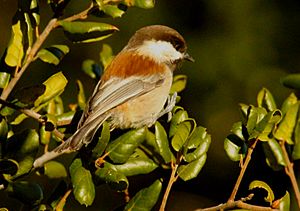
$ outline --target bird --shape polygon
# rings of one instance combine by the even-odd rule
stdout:
[[[58,146],[51,151],[45,153],[34,161],[33,166],[35,168],[41,167],[47,162],[63,154],[77,151],[85,145],[89,144],[93,138],[96,132],[105,121],[109,123],[111,130],[117,128],[124,129],[150,127],[155,123],[157,119],[166,114],[171,112],[175,104],[177,94],[169,95],[173,79],[173,72],[183,60],[195,61],[187,52],[187,45],[182,35],[174,29],[163,25],[151,25],[139,28],[129,40],[127,44],[114,58],[106,68],[95,88],[79,121],[76,132]]]

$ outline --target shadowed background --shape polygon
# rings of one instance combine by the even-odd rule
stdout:
[[[196,119],[199,125],[206,127],[212,136],[212,143],[208,153],[207,161],[198,178],[186,183],[178,182],[174,187],[169,204],[169,210],[190,210],[204,206],[225,202],[230,194],[239,171],[238,163],[231,162],[223,149],[223,141],[228,134],[233,123],[239,120],[240,115],[238,103],[256,104],[256,94],[263,87],[268,88],[274,95],[279,106],[291,91],[283,87],[280,83],[280,78],[292,72],[298,72],[300,68],[300,2],[296,0],[280,1],[263,1],[255,0],[247,1],[201,0],[186,1],[182,0],[162,0],[156,2],[155,8],[148,10],[130,8],[122,19],[106,18],[102,21],[118,26],[120,30],[110,38],[100,42],[87,44],[71,44],[63,35],[62,30],[55,30],[49,37],[44,46],[52,44],[66,44],[70,47],[70,51],[59,66],[55,67],[38,61],[31,65],[17,87],[32,85],[43,81],[58,70],[63,71],[69,81],[67,89],[62,96],[68,104],[76,101],[75,88],[75,79],[80,78],[85,86],[86,96],[90,95],[95,85],[81,70],[81,64],[86,59],[92,59],[99,60],[99,52],[103,43],[111,45],[115,53],[119,52],[127,42],[131,35],[139,28],[146,25],[159,24],[167,25],[176,29],[185,37],[189,48],[189,54],[195,58],[195,63],[184,63],[177,73],[188,75],[188,85],[181,95],[182,99],[179,104],[187,110],[190,116]],[[254,179],[266,180],[275,190],[276,198],[282,197],[289,182],[283,172],[273,172],[263,163],[262,150],[258,149],[254,154],[255,158],[251,162],[240,190],[247,190],[248,183]],[[17,1],[5,0],[0,0],[0,8],[1,12],[0,25],[1,36],[0,43],[0,53],[3,53],[9,40],[11,19],[16,9]],[[41,1],[40,9],[41,17],[41,29],[45,26],[50,17],[51,12],[45,1]],[[66,15],[80,12],[79,8],[86,8],[81,5],[88,5],[88,1],[78,0],[71,2],[67,8]],[[247,192],[240,191],[238,197],[245,196]],[[95,210],[92,206],[89,210]]]

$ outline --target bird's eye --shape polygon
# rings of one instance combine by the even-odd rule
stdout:
[[[181,41],[177,39],[174,39],[172,43],[172,44],[176,50],[180,52],[183,51],[183,45]]]

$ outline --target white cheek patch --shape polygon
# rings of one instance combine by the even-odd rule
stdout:
[[[148,41],[144,41],[144,42],[137,50],[138,53],[143,56],[147,56],[154,59],[155,60],[161,62],[171,62],[180,59],[182,59],[183,55],[175,49],[171,43],[165,41],[147,40]]]

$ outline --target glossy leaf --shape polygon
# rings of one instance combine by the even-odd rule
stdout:
[[[281,83],[285,86],[289,88],[296,89],[300,89],[300,74],[298,73],[294,74],[290,74],[287,76],[281,79]]]
[[[10,159],[0,159],[0,174],[4,174],[15,175],[17,172],[19,167],[18,163],[14,160]]]
[[[171,144],[175,151],[177,151],[181,150],[182,146],[184,145],[188,138],[192,129],[192,125],[193,126],[191,121],[187,121],[187,120],[178,125],[178,128],[171,141]]]
[[[56,161],[50,161],[44,164],[44,174],[51,179],[55,179],[68,177],[67,176],[67,172],[63,164],[60,163]]]
[[[251,182],[249,186],[249,190],[251,190],[255,188],[262,188],[267,191],[267,196],[264,198],[266,202],[269,202],[270,204],[271,205],[275,198],[274,194],[272,190],[268,184],[262,181],[256,180],[255,180]]]
[[[286,162],[284,158],[282,150],[278,142],[274,139],[270,139],[269,141],[263,144],[263,149],[266,157],[266,161],[269,166],[274,170],[281,170],[283,166],[286,166]]]
[[[146,129],[145,128],[141,128],[141,129],[132,130],[126,133],[119,137],[108,145],[106,152],[110,154],[109,155],[110,159],[114,161],[116,163],[125,163],[132,154],[137,147],[144,141],[146,133]]]
[[[110,16],[114,18],[122,17],[122,15],[126,12],[120,8],[119,5],[115,5],[105,4],[104,5],[103,0],[95,0],[96,3],[100,10],[95,13],[94,10],[92,14],[96,13],[95,14],[96,16],[100,16],[100,18],[103,14],[101,13],[103,13]]]
[[[147,174],[151,172],[157,168],[158,166],[152,159],[146,158],[137,157],[135,158],[129,158],[126,163],[119,165],[115,165],[116,170],[121,172],[126,176],[130,176],[142,174]]]
[[[108,123],[106,122],[105,121],[102,125],[102,127],[101,136],[100,136],[98,141],[96,145],[93,149],[92,151],[93,153],[93,157],[96,158],[100,157],[103,153],[105,150],[110,139],[110,127]]]
[[[39,184],[35,183],[36,182],[20,181],[16,181],[9,185],[9,186],[7,189],[7,190],[11,195],[13,197],[18,199],[24,203],[27,204],[33,205],[37,205],[42,201],[43,197],[43,193],[42,189]]]
[[[155,1],[153,0],[122,0],[122,3],[130,7],[131,6],[139,7],[145,9],[149,9],[154,7]]]
[[[176,92],[178,93],[184,90],[186,86],[187,80],[187,76],[185,75],[176,75],[175,77],[174,75],[172,86],[170,92],[172,94]]]
[[[162,125],[157,121],[155,124],[155,141],[159,155],[162,157],[165,163],[169,163],[172,159],[172,153],[170,149],[169,142],[166,132]]]
[[[41,125],[39,132],[40,136],[40,140],[42,144],[47,145],[45,144],[49,144],[50,140],[52,135],[51,132],[47,131],[46,132],[45,125]]]
[[[211,136],[207,134],[206,130],[202,127],[199,127],[195,129],[195,130],[188,141],[187,149],[188,148],[191,150],[184,152],[184,160],[187,162],[191,162],[199,158],[205,153],[208,151],[211,141]],[[196,149],[192,150],[191,145]]]
[[[174,109],[174,113],[172,118],[171,120],[169,132],[169,137],[175,136],[174,135],[177,129],[179,124],[187,119],[188,119],[188,115],[186,111],[183,108],[179,107],[175,107]]]
[[[12,26],[12,31],[10,40],[8,45],[7,52],[5,59],[5,63],[9,66],[14,67],[19,66],[21,65],[21,61],[24,55],[23,45],[22,40],[23,42],[23,34],[21,28],[21,24],[20,19],[17,23]]]
[[[290,195],[288,191],[286,191],[285,195],[280,199],[279,208],[280,211],[290,211]]]
[[[87,206],[91,205],[93,203],[95,196],[95,189],[94,185],[90,171],[84,168],[80,159],[76,158],[72,163],[69,168],[73,189],[73,193],[77,201],[81,204]]]
[[[243,147],[236,145],[238,144],[236,144],[231,140],[233,136],[228,136],[224,141],[224,148],[227,155],[232,161],[240,161],[240,160],[244,154],[242,154],[241,149]]]
[[[69,50],[68,46],[64,45],[53,45],[53,46],[43,49],[42,49],[37,53],[37,57],[43,61],[47,63],[54,64],[54,65],[58,65],[59,63],[63,58],[69,51]]]
[[[102,49],[100,52],[100,60],[105,70],[109,64],[110,64],[113,59],[114,58],[112,49],[109,45],[105,44],[103,44]]]
[[[113,165],[107,162],[105,162],[103,167],[100,168],[96,170],[95,175],[97,180],[102,180],[109,184],[110,187],[115,190],[122,191],[126,190],[128,188],[129,184],[129,183],[125,175],[120,171]],[[98,182],[96,181],[98,183],[100,182],[98,181]]]
[[[206,153],[197,159],[187,164],[181,165],[178,168],[178,174],[181,179],[185,181],[190,180],[197,177],[200,172],[206,161],[207,156]]]
[[[45,91],[34,103],[35,107],[48,101],[58,96],[63,92],[65,87],[66,87],[68,81],[62,73],[63,72],[58,72],[50,77],[44,82],[43,83],[46,87]]]
[[[2,89],[6,88],[7,84],[8,85],[10,78],[10,74],[6,72],[0,72],[0,88]]]
[[[112,33],[118,30],[115,26],[108,24],[104,23],[90,22],[82,22],[76,21],[78,22],[59,21],[60,26],[62,26],[64,30],[66,37],[73,42],[77,43],[81,42],[85,43],[99,41],[104,39],[112,35]]]
[[[268,111],[272,111],[276,109],[277,108],[274,98],[269,90],[265,88],[264,88],[258,93],[257,98],[258,107],[263,107],[267,108]]]
[[[82,70],[90,77],[94,79],[99,78],[101,77],[99,76],[101,76],[103,72],[102,67],[93,60],[89,59],[85,60],[82,64]]]
[[[63,113],[61,114],[56,116],[57,121],[60,122],[71,122],[76,112],[74,111],[69,111],[65,113]]]
[[[280,123],[277,129],[274,134],[274,137],[279,140],[285,141],[289,144],[291,145],[294,144],[291,138],[292,138],[293,133],[297,118],[299,107],[299,103],[297,103],[293,105],[287,110],[285,115],[283,119]]]
[[[162,188],[162,184],[161,181],[157,180],[154,183],[148,187],[141,190],[132,198],[126,206],[124,210],[127,211],[139,210],[142,211],[152,210],[152,209],[155,205],[156,204],[160,194]]]
[[[9,129],[8,126],[7,122],[5,118],[0,116],[0,150],[3,146],[4,142],[5,141],[7,140],[8,130]],[[1,150],[0,153],[1,155]]]
[[[78,91],[77,98],[78,105],[82,111],[83,110],[84,110],[86,106],[86,99],[84,91],[84,88],[80,80],[77,80],[76,82]]]

